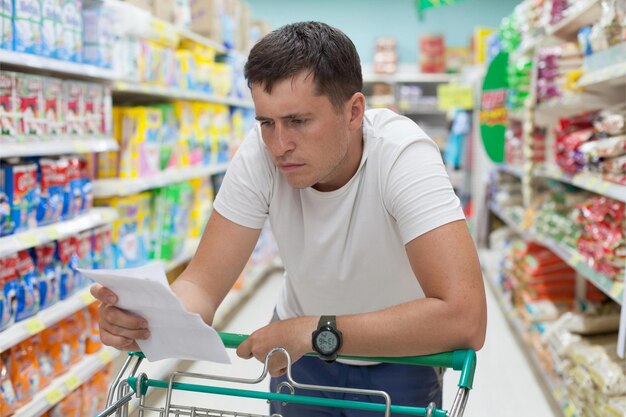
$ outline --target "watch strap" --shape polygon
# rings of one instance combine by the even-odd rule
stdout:
[[[324,326],[328,325],[335,329],[337,328],[336,323],[336,316],[334,315],[322,315],[319,320],[318,325],[318,329],[322,328]]]

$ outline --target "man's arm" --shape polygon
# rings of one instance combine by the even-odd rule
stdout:
[[[200,314],[205,322],[212,323],[215,311],[242,271],[254,248],[261,230],[244,227],[230,221],[214,210],[206,227],[195,255],[186,269],[172,285],[173,290],[188,310]],[[139,350],[135,340],[148,338],[150,324],[140,317],[128,313],[115,307],[118,298],[109,290],[99,285],[94,285],[91,290],[95,298],[102,302],[100,309],[100,329],[101,339],[104,344],[124,350]]]
[[[456,221],[437,228],[413,240],[405,246],[413,270],[425,294],[425,298],[412,301],[370,313],[341,316],[337,317],[337,325],[343,334],[343,345],[339,354],[366,356],[415,356],[465,348],[480,349],[484,342],[486,330],[486,303],[482,275],[476,251],[465,221]],[[311,336],[317,325],[318,317],[301,317],[273,323],[253,333],[249,339],[240,346],[237,353],[244,358],[255,357],[262,360],[272,347],[283,346],[289,351],[294,361],[306,353],[312,351]],[[271,373],[276,376],[284,371],[284,361],[273,360]]]

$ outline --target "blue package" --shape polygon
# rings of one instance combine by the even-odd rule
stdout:
[[[42,14],[41,5],[39,0],[14,0],[13,7],[14,13],[13,18],[14,50],[18,52],[22,52],[34,54],[41,54],[41,24]]]
[[[59,265],[59,298],[62,300],[67,298],[73,294],[77,289],[75,273],[78,262],[75,245],[75,237],[69,237],[56,241],[56,249],[55,258]]]
[[[58,265],[55,261],[55,243],[48,243],[34,248],[31,252],[34,256],[36,260],[37,270],[39,274],[40,309],[46,308],[58,302],[60,298],[59,287],[59,275],[60,271]]]
[[[17,309],[17,294],[16,296],[17,283],[19,279],[16,268],[18,259],[17,254],[13,254],[0,259],[0,288],[1,286],[0,297],[1,302],[0,309],[0,330],[7,328],[15,322],[15,313]]]
[[[15,227],[11,215],[11,208],[7,194],[3,190],[2,184],[0,184],[0,237],[9,234]]]
[[[59,221],[62,217],[63,212],[65,195],[68,191],[67,168],[56,159],[42,158],[38,160],[38,181],[40,185],[40,195],[37,213],[37,220],[38,224],[42,225]]]
[[[13,50],[13,0],[0,0],[0,48],[2,49]]]
[[[37,165],[33,163],[23,163],[17,162],[4,165],[0,165],[0,189],[4,189],[8,203],[11,209],[11,220],[9,229],[5,221],[5,234],[17,232],[36,227],[37,223],[37,209],[39,202],[39,189],[37,181]]]
[[[41,55],[49,57],[55,58],[59,55],[60,42],[56,27],[62,23],[62,16],[61,5],[58,0],[41,0],[42,19],[41,20]]]
[[[58,58],[62,60],[74,62],[82,62],[82,39],[83,27],[81,9],[81,2],[76,0],[59,0],[62,5],[62,22],[57,28],[61,33],[62,38]]]
[[[68,185],[64,199],[63,218],[66,219],[70,219],[79,214],[83,206],[83,193],[82,189],[83,183],[81,176],[79,159],[75,157],[66,158],[67,164],[67,173]]]
[[[32,316],[38,312],[40,304],[39,285],[39,281],[33,260],[28,250],[23,250],[18,253],[17,271],[20,277],[17,289],[17,310],[15,316],[15,321],[20,321]]]

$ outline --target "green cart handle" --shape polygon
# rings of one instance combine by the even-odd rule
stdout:
[[[377,362],[391,363],[428,366],[450,368],[461,372],[460,379],[458,385],[461,388],[472,389],[474,376],[476,365],[476,354],[474,350],[468,349],[420,356],[404,357],[365,357],[346,355],[339,355],[338,358]],[[221,332],[219,334],[226,348],[237,348],[244,341],[248,338],[249,335]],[[146,357],[140,352],[129,352],[130,355],[140,357]],[[318,356],[314,353],[308,353],[307,356]]]

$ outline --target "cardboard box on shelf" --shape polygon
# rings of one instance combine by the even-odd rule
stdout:
[[[221,44],[222,42],[222,28],[220,16],[224,8],[223,5],[223,0],[190,0],[191,12],[191,30]]]

